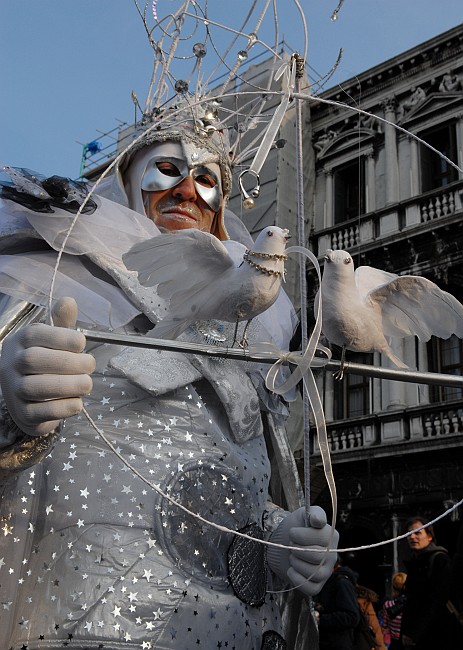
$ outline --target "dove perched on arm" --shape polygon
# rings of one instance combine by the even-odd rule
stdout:
[[[403,368],[408,367],[392,351],[386,338],[390,336],[403,337],[415,335],[422,341],[428,341],[433,335],[445,339],[454,334],[463,338],[463,307],[457,299],[429,280],[419,276],[400,276],[367,266],[358,267],[355,272],[352,257],[344,250],[328,250],[325,255],[325,263],[321,286],[322,308],[322,331],[330,342],[349,350],[361,352],[377,351],[385,355],[397,366]]]
[[[231,322],[248,321],[269,308],[275,301],[279,293],[284,272],[285,248],[289,235],[288,230],[272,226],[263,229],[257,238],[252,250],[237,242],[231,241],[222,242],[212,235],[195,229],[183,230],[161,235],[136,245],[122,257],[127,268],[138,272],[139,282],[145,286],[157,286],[157,294],[168,301],[167,317],[156,325],[155,332],[158,338],[176,338],[195,321],[215,319]]]

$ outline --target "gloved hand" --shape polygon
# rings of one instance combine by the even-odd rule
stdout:
[[[320,550],[296,550],[292,551],[271,546],[267,546],[267,557],[270,568],[281,578],[289,581],[307,596],[317,595],[332,572],[337,556],[337,552],[319,552],[329,547],[336,550],[339,536],[336,530],[332,531],[332,527],[328,525],[325,512],[319,506],[311,506],[309,513],[309,527],[305,523],[305,509],[301,508],[287,515],[270,537],[270,542],[289,546],[306,547],[313,547]]]
[[[0,382],[5,402],[9,413],[19,428],[25,433],[32,436],[43,435],[54,430],[62,419],[79,413],[84,406],[81,397],[92,391],[92,381],[89,375],[95,370],[95,360],[90,354],[81,354],[87,343],[83,334],[67,328],[74,327],[77,319],[77,306],[73,298],[63,298],[56,303],[52,313],[54,325],[34,324],[24,327],[4,340],[0,364]]]

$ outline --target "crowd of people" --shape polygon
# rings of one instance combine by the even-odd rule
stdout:
[[[463,603],[461,586],[463,574],[463,526],[461,530],[453,558],[445,548],[436,544],[434,530],[425,517],[416,516],[407,521],[406,528],[409,554],[399,561],[405,570],[394,573],[392,577],[392,594],[381,600],[375,592],[359,583],[355,553],[339,554],[331,576],[315,599],[319,618],[320,650],[403,650],[407,648],[418,650],[432,650],[462,647],[463,639]],[[371,633],[365,631],[368,626]]]

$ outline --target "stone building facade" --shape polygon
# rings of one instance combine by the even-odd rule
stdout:
[[[401,275],[408,274],[426,276],[463,303],[463,176],[450,162],[463,168],[463,24],[367,71],[322,94],[321,99],[334,102],[311,105],[311,118],[315,156],[315,183],[313,219],[310,230],[310,247],[322,263],[326,249],[349,250],[356,266],[368,265]],[[374,544],[402,533],[407,518],[419,513],[433,519],[463,497],[463,391],[460,387],[430,386],[349,375],[340,382],[327,372],[318,378],[324,403],[339,500],[339,526],[342,547]],[[463,375],[463,341],[454,336],[447,340],[433,339],[426,343],[412,337],[394,343],[394,352],[412,368],[424,371]],[[361,580],[380,590],[407,551],[404,541],[356,553]],[[436,525],[438,541],[452,551],[460,522],[461,507]],[[379,354],[349,354],[348,360],[391,367]],[[323,505],[330,507],[326,490],[318,498]],[[315,441],[312,462],[321,464]]]

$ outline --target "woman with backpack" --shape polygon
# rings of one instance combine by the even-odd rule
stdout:
[[[416,650],[430,650],[457,648],[457,626],[455,618],[450,612],[447,606],[450,595],[452,572],[451,558],[445,548],[436,545],[433,528],[425,518],[417,516],[408,521],[407,530],[410,534],[408,539],[412,554],[411,559],[404,562],[407,570],[407,579],[404,592],[406,598],[401,625],[401,639],[404,648],[412,648]]]

